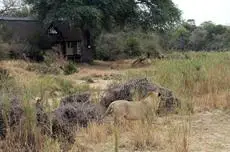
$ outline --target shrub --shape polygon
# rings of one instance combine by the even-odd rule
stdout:
[[[0,80],[4,80],[9,78],[10,76],[9,77],[9,72],[5,69],[0,68]]]
[[[78,71],[75,64],[73,62],[69,62],[69,63],[65,65],[63,70],[65,75],[69,75],[74,73],[77,72],[78,72]]]
[[[24,49],[22,51],[26,56],[27,57],[32,60],[35,61],[39,62],[44,61],[44,56],[43,58],[44,54],[44,51],[41,50],[35,45],[28,43],[29,44],[25,44]]]
[[[133,31],[124,32],[112,33],[103,33],[99,38],[96,43],[97,44],[96,53],[96,57],[97,59],[108,60],[125,59],[126,58],[135,57],[143,55],[146,55],[154,57],[159,57],[161,53],[163,50],[160,44],[160,41],[159,36],[153,33],[144,33],[137,30]]]
[[[112,33],[105,33],[101,34],[101,35],[98,39],[96,43],[97,47],[96,48],[96,58],[104,60],[114,60],[118,58],[119,55],[120,57],[124,55],[122,51],[124,50],[124,46],[123,41],[124,37],[124,33],[121,32],[116,34]]]
[[[130,57],[140,56],[142,54],[141,49],[140,42],[137,38],[133,37],[129,37],[126,41],[125,48],[124,52]]]
[[[9,58],[9,52],[4,49],[4,47],[0,46],[0,60],[6,59]]]
[[[14,91],[15,89],[16,91],[16,86],[15,79],[11,76],[10,75],[8,71],[8,70],[1,68],[0,69],[0,92],[4,90],[5,91],[13,93]]]
[[[51,66],[49,66],[43,63],[33,63],[29,65],[28,65],[26,69],[26,70],[31,71],[32,71],[43,74],[59,74],[61,70],[59,67]]]
[[[8,52],[10,58],[17,59],[30,59],[30,60],[39,62],[44,61],[44,51],[39,49],[36,45],[33,45],[29,43],[13,43],[6,47],[6,52]]]

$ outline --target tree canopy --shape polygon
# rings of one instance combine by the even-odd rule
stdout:
[[[195,51],[204,50],[211,50],[226,49],[230,47],[230,29],[228,26],[220,25],[216,25],[212,22],[210,21],[204,21],[200,26],[196,26],[188,22],[184,22],[180,24],[175,28],[168,33],[168,38],[169,46],[170,48],[179,49],[186,50],[184,49],[191,50],[197,50]]]
[[[174,4],[171,0],[115,0],[117,1],[111,0],[25,0],[25,2],[32,5],[34,11],[40,18],[46,22],[49,22],[57,20],[64,20],[83,29],[86,28],[91,28],[104,29],[108,30],[115,26],[118,26],[122,28],[126,25],[131,25],[135,27],[140,26],[147,29],[165,28],[172,25],[180,19],[180,11]]]

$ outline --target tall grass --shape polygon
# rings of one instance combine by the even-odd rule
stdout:
[[[196,53],[192,52],[187,54],[192,57],[190,59],[182,60],[166,60],[157,62],[155,66],[156,71],[156,75],[153,79],[161,84],[173,89],[173,90],[177,91],[182,94],[185,93],[191,95],[196,94],[201,95],[212,92],[224,90],[228,89],[230,85],[229,78],[230,80],[230,69],[228,68],[230,61],[230,53]]]
[[[3,106],[3,115],[6,126],[7,133],[5,138],[4,140],[0,142],[1,150],[4,151],[8,152],[13,151],[42,151],[46,149],[47,148],[47,144],[46,144],[50,139],[44,136],[41,132],[40,128],[37,127],[36,112],[34,104],[32,101],[33,94],[33,90],[30,90],[30,88],[25,88],[21,86],[14,83],[13,78],[11,79],[4,79],[5,83],[2,83],[2,85],[0,89],[1,94],[0,95],[1,106]],[[17,111],[20,109],[13,109],[16,111],[16,117],[19,117],[19,121],[18,123],[16,119],[16,123],[12,126],[10,126],[10,119],[15,119],[12,117],[11,100],[14,99],[18,101],[19,107],[13,107],[16,108],[20,108],[23,112],[21,116],[19,111],[18,113]],[[52,146],[51,142],[48,146]],[[13,88],[13,92],[11,92],[12,90]],[[8,85],[11,84],[11,86]]]
[[[185,101],[188,101],[189,106],[194,106],[191,104],[198,104],[195,100],[197,97],[201,97],[205,95],[210,95],[223,93],[228,94],[230,86],[230,67],[229,69],[230,61],[230,52],[209,52],[211,53],[203,52],[198,53],[194,52],[189,52],[184,54],[185,58],[179,59],[175,57],[176,55],[181,56],[181,53],[173,53],[174,57],[169,59],[163,60],[155,60],[152,65],[151,68],[147,68],[138,70],[134,69],[128,71],[123,78],[123,81],[130,79],[135,78],[145,77],[151,80],[155,83],[159,84],[164,87],[170,88],[177,95]],[[215,105],[215,100],[210,100],[210,106]],[[193,101],[193,103],[190,102]]]
[[[130,136],[128,138],[130,139],[131,143],[131,148],[134,150],[144,151],[145,150],[157,150],[161,145],[161,137],[154,125],[138,123],[139,124],[134,124],[133,129]]]
[[[38,96],[42,98],[44,102],[47,102],[49,98],[54,98],[54,91],[61,92],[60,96],[68,95],[69,94],[83,91],[88,90],[88,85],[81,85],[77,86],[71,81],[56,77],[46,76],[37,77],[36,79],[31,80],[31,82],[24,85],[22,85],[16,81],[13,77],[10,77],[8,73],[4,71],[1,74],[0,98],[1,106],[3,105],[3,115],[5,119],[7,130],[7,135],[4,141],[0,142],[1,150],[8,152],[9,151],[56,151],[60,151],[60,143],[42,134],[41,129],[37,125],[36,111],[35,106],[34,97]],[[15,96],[19,102],[19,105],[23,112],[21,117],[19,123],[11,127],[8,123],[11,113],[9,113],[11,107],[10,102]],[[55,107],[49,107],[51,106],[45,103],[46,110],[50,111]],[[56,148],[50,148],[54,146]]]
[[[122,81],[139,77],[145,77],[156,83],[173,90],[177,96],[182,99],[187,109],[194,109],[195,107],[210,108],[217,108],[230,109],[230,52],[220,53],[213,52],[211,53],[200,53],[190,52],[184,54],[185,58],[179,59],[173,57],[167,60],[154,60],[151,67],[139,69],[132,69],[127,71]],[[61,151],[61,143],[42,134],[40,129],[36,126],[36,116],[33,99],[36,96],[42,97],[45,102],[50,98],[54,98],[89,90],[89,85],[77,85],[72,81],[67,80],[60,76],[46,76],[48,75],[34,77],[30,80],[26,79],[21,82],[27,82],[22,85],[9,75],[2,75],[0,81],[0,100],[4,103],[6,110],[9,108],[9,101],[12,96],[18,95],[22,102],[20,103],[24,112],[24,117],[16,129],[8,128],[8,133],[5,140],[0,142],[0,145],[3,151],[32,151],[57,152]],[[170,151],[181,152],[189,152],[190,122],[189,118],[178,125],[171,122],[164,122],[167,124],[161,124],[160,129],[156,124],[146,125],[139,123],[125,123],[118,127],[119,133],[119,142],[115,143],[116,150],[122,144],[131,151],[134,150],[158,150],[166,146],[170,147]],[[114,140],[108,140],[113,139],[116,132],[110,124],[99,124],[91,123],[88,127],[80,130],[76,136],[76,142],[70,151],[87,151],[86,145],[96,145],[102,143],[113,142],[110,148],[114,150]],[[123,143],[123,137],[130,141],[129,143]],[[58,106],[58,100],[56,105],[48,110],[51,110]],[[167,135],[161,130],[168,130]],[[99,92],[97,92],[97,99],[99,98]],[[174,52],[174,56],[178,55]],[[139,98],[137,93],[136,98]],[[186,111],[183,107],[182,109]]]
[[[191,129],[191,125],[189,121],[190,120],[182,120],[182,124],[176,124],[178,125],[173,124],[169,129],[168,133],[170,146],[171,146],[172,151],[177,152],[189,152],[189,140]]]

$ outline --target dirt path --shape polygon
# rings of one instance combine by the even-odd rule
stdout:
[[[200,114],[196,114],[193,118],[192,123],[192,129],[191,140],[190,151],[195,152],[230,152],[230,113],[226,113],[218,110],[214,112],[205,112]]]
[[[228,113],[218,110],[211,112],[205,112],[199,113],[192,115],[190,121],[191,123],[190,134],[188,138],[189,145],[188,146],[189,152],[230,152],[230,112]],[[159,133],[163,136],[164,140],[160,144],[160,148],[156,149],[149,150],[143,152],[173,152],[175,151],[174,147],[177,143],[174,145],[168,143],[168,131],[173,125],[175,128],[175,124],[179,124],[183,122],[184,117],[172,116],[160,119],[159,123],[157,126],[161,128]],[[92,151],[99,152],[110,152],[114,151],[113,139],[111,139],[108,142],[95,145]],[[127,139],[128,132],[121,134],[120,143],[120,147],[119,152],[128,152],[135,151],[128,145],[129,141]],[[182,138],[180,135],[174,138]],[[177,141],[172,141],[175,142]],[[139,150],[142,151],[144,150]]]

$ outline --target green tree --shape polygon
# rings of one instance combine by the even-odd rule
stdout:
[[[47,23],[60,20],[67,22],[75,27],[79,27],[83,33],[83,37],[90,33],[91,37],[91,44],[93,44],[96,37],[104,30],[111,31],[114,27],[118,27],[122,29],[126,26],[136,27],[139,26],[146,30],[153,29],[165,29],[174,24],[180,19],[180,11],[174,4],[171,0],[111,0],[51,0],[26,0],[27,3],[33,5],[33,11],[38,15],[40,19]],[[86,42],[83,42],[85,48],[86,50]]]
[[[215,50],[228,47],[228,41],[229,33],[227,27],[226,27],[222,25],[216,25],[210,21],[208,21],[201,24],[201,28],[202,28],[207,31],[206,42],[205,48],[209,50]]]
[[[189,40],[190,32],[182,25],[180,26],[179,26],[172,32],[171,37],[172,37],[171,39],[172,41],[170,42],[171,47],[184,50],[187,45]]]
[[[206,44],[208,32],[204,29],[199,27],[200,28],[196,28],[192,33],[189,39],[190,40],[189,44],[190,43],[192,49],[198,51],[204,49]]]

